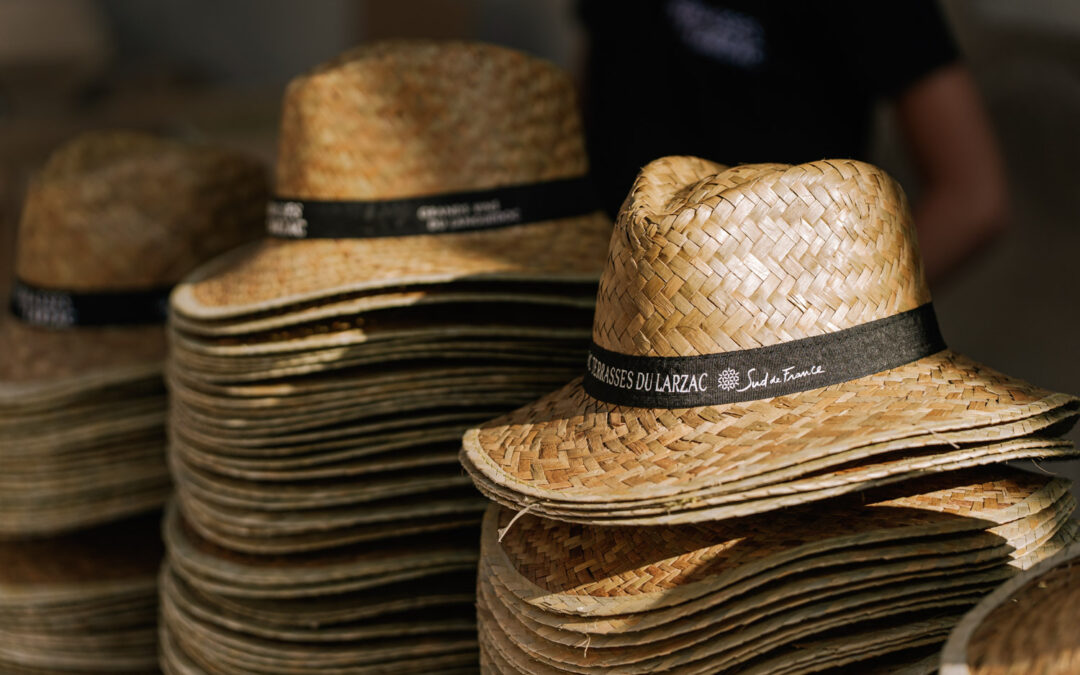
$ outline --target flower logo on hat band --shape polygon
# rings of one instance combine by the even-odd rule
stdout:
[[[740,378],[739,373],[735,370],[731,368],[727,368],[719,373],[718,378],[718,387],[722,390],[728,391],[733,389],[738,386]]]

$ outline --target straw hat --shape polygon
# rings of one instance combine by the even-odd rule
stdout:
[[[707,519],[716,515],[683,497],[728,493],[735,500],[742,485],[763,486],[807,472],[830,480],[841,463],[888,457],[900,476],[909,460],[1001,438],[1001,427],[1055,413],[1063,417],[1040,433],[1052,438],[1073,424],[1079,400],[1006,376],[946,348],[937,330],[907,204],[899,185],[876,167],[850,160],[820,161],[796,166],[765,164],[731,168],[688,156],[652,161],[638,176],[620,214],[601,282],[587,375],[527,406],[466,433],[462,458],[484,493],[514,507],[531,506],[533,513],[586,522],[606,514],[615,521],[620,509],[651,501],[660,508],[649,523]],[[963,434],[963,440],[939,440],[948,433]],[[1075,452],[1068,443],[1049,454]],[[1033,432],[1016,426],[1016,436]]]
[[[746,519],[675,526],[628,528],[569,524],[510,512],[493,505],[484,520],[479,581],[480,638],[487,660],[502,661],[491,672],[561,673],[618,673],[813,672],[825,666],[848,663],[940,640],[963,612],[997,584],[1062,549],[1077,538],[1075,523],[1068,518],[1076,507],[1066,480],[1000,467],[945,474],[867,495],[868,500],[853,498]]]
[[[6,385],[75,376],[125,366],[152,364],[157,368],[165,353],[163,325],[168,289],[198,264],[220,252],[250,239],[258,230],[266,194],[264,169],[256,161],[225,151],[126,132],[95,132],[80,136],[56,151],[30,186],[19,230],[15,266],[17,281],[11,305],[19,319],[0,323],[0,352],[10,357],[0,362],[0,380]],[[92,312],[79,312],[89,301]]]
[[[271,205],[267,228],[276,236],[205,266],[177,290],[172,303],[178,315],[203,321],[238,316],[332,296],[460,280],[541,281],[552,285],[595,280],[611,226],[593,204],[583,181],[587,168],[580,120],[571,79],[554,65],[506,48],[465,42],[390,41],[359,47],[291,82],[285,96],[276,177],[277,198]]]
[[[148,672],[156,666],[157,571],[162,557],[158,515],[150,515],[57,538],[18,542],[0,542],[0,671],[7,673],[36,672]]]
[[[90,526],[159,507],[171,489],[164,457],[166,400],[162,372],[168,292],[173,284],[203,260],[253,237],[261,227],[261,208],[267,196],[265,174],[258,162],[230,152],[128,132],[97,132],[78,137],[55,152],[30,186],[20,226],[10,315],[0,317],[0,449],[5,475],[0,480],[0,533],[10,536],[43,536]]]
[[[941,675],[1007,675],[1023,673],[1063,674],[1080,672],[1080,575],[1080,542],[1003,584],[968,613],[952,632],[941,653]]]

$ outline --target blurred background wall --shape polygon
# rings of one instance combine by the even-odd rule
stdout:
[[[53,146],[83,128],[136,127],[235,144],[272,161],[281,89],[290,77],[352,45],[381,37],[469,37],[508,45],[546,57],[574,71],[579,65],[582,35],[571,0],[400,0],[396,2],[345,0],[154,0],[0,0],[0,271],[0,292],[8,284],[14,231],[24,182]],[[1006,236],[947,285],[934,291],[944,333],[952,346],[1005,371],[1058,390],[1080,393],[1080,360],[1076,347],[1080,326],[1080,304],[1076,299],[1080,228],[1080,3],[1071,0],[981,1],[947,0],[943,5],[989,109],[1006,157],[1012,191],[1014,220]],[[876,127],[874,159],[910,187],[915,182],[888,107],[882,106]],[[1075,464],[1045,468],[1080,479],[1080,468]]]

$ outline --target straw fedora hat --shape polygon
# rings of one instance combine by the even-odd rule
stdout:
[[[596,282],[611,225],[598,210],[585,183],[587,162],[573,85],[567,75],[550,63],[505,48],[466,42],[390,41],[359,47],[291,82],[285,93],[276,175],[276,199],[269,204],[267,228],[272,237],[208,264],[177,289],[172,306],[178,314],[205,321],[254,313],[330,297],[467,279],[477,281]]]
[[[600,288],[586,375],[530,405],[466,433],[462,458],[476,480],[512,494],[518,506],[534,503],[540,515],[545,504],[606,505],[721,490],[746,478],[774,475],[812,463],[816,472],[830,470],[859,447],[894,452],[925,445],[936,434],[963,430],[965,443],[996,437],[997,426],[1066,409],[1065,428],[1075,420],[1077,399],[1006,376],[946,348],[936,325],[907,203],[899,185],[878,168],[852,160],[819,161],[795,166],[762,163],[731,168],[692,157],[667,157],[648,164],[637,178],[619,216]]]
[[[129,132],[91,132],[77,138],[55,151],[29,188],[19,230],[15,266],[16,281],[10,306],[15,315],[0,323],[0,378],[5,384],[70,377],[117,367],[151,363],[157,368],[165,353],[164,322],[169,288],[203,260],[251,239],[260,230],[267,191],[265,171],[257,161],[226,151]]]

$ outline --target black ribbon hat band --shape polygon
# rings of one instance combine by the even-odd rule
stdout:
[[[79,326],[129,325],[161,323],[167,318],[170,287],[165,287],[141,290],[97,292],[77,292],[37,287],[17,280],[13,284],[10,307],[14,316],[29,324],[55,328]]]
[[[580,216],[596,211],[598,207],[589,181],[585,176],[530,184],[394,200],[368,201],[329,201],[277,198],[268,203],[267,230],[271,236],[294,239],[315,238],[372,238],[444,233],[489,229]]]
[[[753,349],[709,355],[678,357],[649,357],[625,355],[604,349],[595,344],[590,347],[584,383],[584,390],[596,399],[617,405],[651,408],[683,408],[751,401],[802,392],[856,379],[901,366],[946,349],[931,302],[912,310],[831,333]]]

